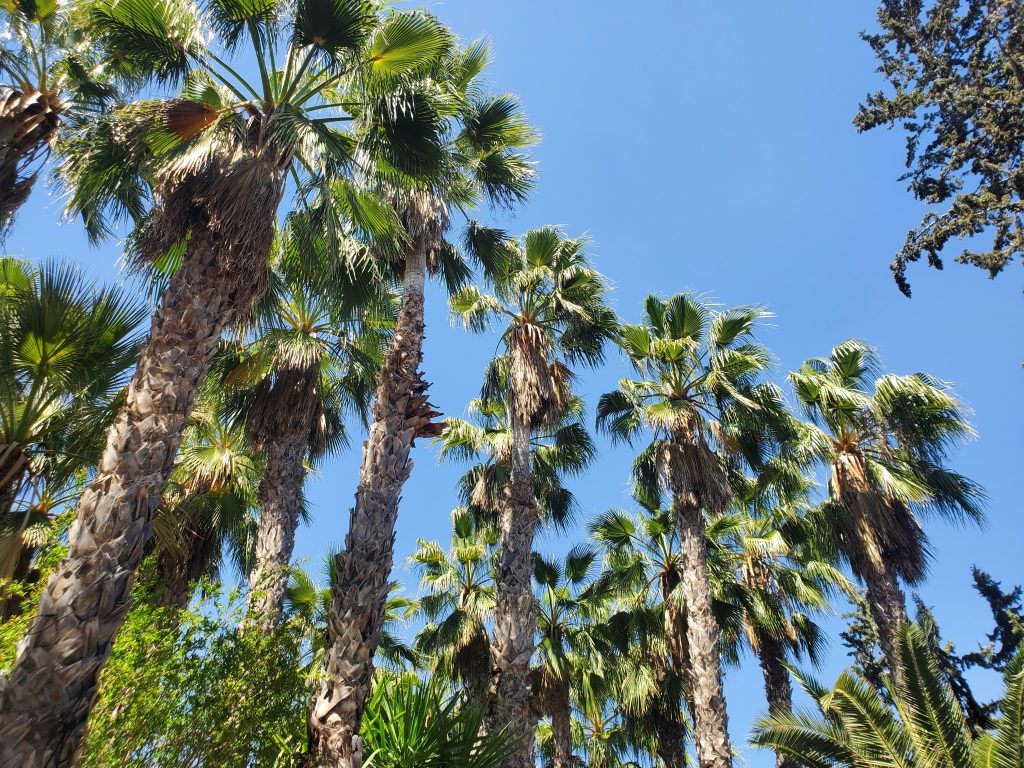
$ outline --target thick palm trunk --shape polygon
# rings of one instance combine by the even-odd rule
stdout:
[[[415,437],[431,433],[430,420],[437,414],[431,411],[425,394],[427,387],[418,368],[422,360],[425,260],[424,242],[417,240],[407,254],[402,304],[391,346],[382,365],[368,440],[364,443],[360,479],[344,549],[336,558],[337,579],[333,586],[324,677],[308,713],[311,764],[343,768],[358,768],[362,763],[361,741],[357,735],[371,683],[374,654],[379,643],[390,586],[395,526],[401,491],[411,471],[410,451]]]
[[[219,269],[218,244],[206,229],[193,232],[188,259],[174,275],[153,318],[149,341],[140,355],[124,406],[110,429],[94,481],[82,496],[70,534],[68,555],[50,577],[29,630],[20,643],[15,667],[0,691],[0,765],[33,768],[71,766],[97,689],[97,679],[128,609],[134,575],[151,532],[153,516],[172,468],[181,433],[231,311],[230,285],[233,278]]]
[[[36,91],[25,93],[9,86],[0,86],[0,228],[7,227],[17,211],[29,195],[36,179],[37,172],[32,170],[33,163],[44,157],[56,136],[59,125],[61,106],[55,97]]]
[[[549,693],[548,704],[552,721],[552,739],[554,750],[554,768],[573,768],[573,749],[571,728],[570,695],[568,681],[563,680],[557,683]]]
[[[784,664],[784,651],[780,641],[761,632],[758,637],[758,647],[757,654],[763,675],[765,692],[769,714],[788,714],[792,712],[792,690],[789,673]],[[797,764],[786,756],[776,753],[776,768],[797,768]]]
[[[530,463],[530,426],[515,401],[519,387],[513,375],[510,415],[512,430],[512,448],[510,458],[510,481],[503,491],[499,513],[500,551],[495,577],[496,597],[492,652],[496,680],[495,698],[489,720],[489,730],[496,732],[503,729],[518,743],[518,748],[503,764],[503,768],[531,768],[534,764],[534,743],[536,718],[532,705],[530,665],[534,651],[537,622],[535,600],[532,589],[532,545],[539,514],[533,490]],[[520,353],[520,346],[514,346],[512,368],[518,368],[514,357]]]
[[[294,547],[295,536],[302,505],[302,492],[306,474],[303,462],[308,447],[304,435],[294,436],[283,436],[279,442],[271,442],[267,448],[267,464],[258,492],[260,507],[260,521],[256,543],[254,568],[250,578],[248,601],[249,624],[265,631],[273,630],[277,625],[282,612],[288,579],[288,568]]]

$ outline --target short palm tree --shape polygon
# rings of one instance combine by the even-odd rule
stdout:
[[[452,309],[471,330],[482,331],[494,320],[503,325],[502,341],[509,359],[508,392],[512,443],[508,454],[509,480],[503,495],[499,524],[502,545],[496,575],[496,617],[493,642],[496,684],[492,721],[508,728],[521,739],[521,749],[508,766],[532,766],[534,721],[530,705],[529,669],[534,650],[536,618],[531,582],[532,544],[539,517],[530,456],[531,436],[545,423],[555,423],[568,402],[570,372],[566,364],[594,365],[602,359],[604,346],[615,330],[615,315],[606,303],[607,286],[603,278],[589,263],[584,255],[585,240],[565,237],[556,228],[548,227],[529,231],[520,241],[508,242],[505,262],[493,278],[495,294],[485,294],[475,287],[466,288],[451,298]]]
[[[611,624],[622,661],[617,668],[622,674],[620,700],[626,716],[649,719],[657,729],[658,755],[668,768],[684,768],[687,725],[679,703],[685,701],[692,713],[692,697],[688,691],[690,662],[687,644],[687,613],[681,587],[681,559],[678,531],[670,512],[641,502],[641,509],[635,516],[614,508],[595,519],[590,526],[591,534],[604,551],[606,572],[625,601]]]
[[[879,633],[881,646],[891,664],[894,660],[899,626],[907,621],[905,599],[898,580],[914,585],[924,578],[929,544],[917,515],[934,512],[956,521],[981,519],[982,492],[973,482],[942,465],[952,445],[973,434],[960,404],[946,386],[928,374],[880,375],[876,351],[864,342],[853,340],[838,344],[827,358],[810,359],[788,377],[812,422],[803,426],[805,449],[829,468],[828,516],[838,535],[838,546],[854,572],[865,583],[870,611]]]
[[[250,622],[264,630],[274,627],[280,616],[288,580],[288,569],[303,503],[303,488],[308,466],[347,445],[346,417],[354,415],[365,423],[380,359],[388,344],[392,318],[388,317],[386,299],[381,306],[352,306],[312,287],[285,258],[279,260],[272,283],[274,288],[258,306],[252,326],[243,332],[244,346],[223,377],[224,387],[236,393],[237,406],[245,418],[250,446],[266,455],[266,464],[258,492],[260,515],[248,596]]]
[[[679,294],[665,301],[653,295],[647,298],[642,324],[622,326],[619,343],[641,378],[622,380],[618,390],[602,396],[598,408],[598,425],[616,440],[632,441],[643,432],[653,437],[634,466],[637,483],[644,496],[654,497],[660,479],[671,493],[681,552],[681,591],[687,610],[687,650],[690,666],[690,691],[694,704],[694,729],[700,763],[711,768],[726,768],[732,761],[722,683],[719,628],[712,609],[712,587],[705,542],[705,515],[723,514],[730,499],[728,468],[735,463],[760,464],[781,411],[781,394],[773,387],[758,381],[768,368],[769,353],[752,338],[757,324],[767,313],[760,307],[739,307],[715,313],[706,299],[696,294]]]
[[[243,423],[228,412],[223,401],[211,387],[207,387],[184,432],[175,466],[154,521],[154,536],[157,575],[162,604],[182,610],[189,604],[197,580],[213,574],[228,552],[236,568],[243,574],[251,569],[251,553],[258,505],[257,492],[263,472],[264,461],[249,448]]]
[[[396,235],[394,222],[354,190],[348,175],[360,138],[390,145],[415,135],[428,144],[435,142],[434,120],[413,118],[430,110],[426,101],[393,103],[393,87],[346,109],[349,99],[337,95],[354,78],[373,82],[400,78],[435,58],[447,36],[437,23],[423,17],[384,12],[368,0],[207,0],[201,8],[188,0],[100,0],[89,4],[90,28],[110,55],[108,65],[114,76],[161,86],[185,85],[178,97],[136,103],[105,116],[69,140],[64,177],[71,188],[70,209],[83,215],[94,236],[105,232],[104,214],[112,209],[140,219],[130,244],[133,261],[142,264],[176,263],[156,311],[123,406],[111,429],[93,482],[81,498],[66,560],[55,569],[40,599],[38,614],[0,696],[0,762],[23,765],[68,764],[78,745],[101,670],[130,602],[130,591],[187,419],[225,328],[240,318],[265,288],[277,217],[289,176],[312,210],[330,209],[352,231],[380,225],[381,234]],[[260,79],[256,85],[240,78],[223,57],[248,40]],[[350,120],[359,129],[349,133],[334,126]],[[215,34],[210,42],[200,24],[206,20]]]
[[[560,561],[535,555],[534,574],[540,593],[538,604],[538,681],[540,710],[551,718],[551,735],[553,751],[553,768],[571,768],[575,764],[572,728],[572,688],[579,666],[585,663],[589,669],[601,668],[609,654],[609,643],[601,631],[601,623],[608,614],[611,593],[606,582],[591,577],[597,553],[587,547],[577,545]]]
[[[807,531],[808,523],[795,505],[783,505],[761,511],[753,504],[734,514],[727,515],[710,528],[709,535],[715,539],[716,556],[724,570],[723,598],[736,606],[740,635],[756,656],[762,671],[769,712],[792,712],[792,692],[787,661],[805,656],[816,662],[823,642],[822,629],[814,622],[813,614],[829,610],[831,596],[839,590],[854,591],[836,567],[816,551],[813,531]],[[794,768],[793,762],[779,753],[776,768]]]
[[[5,82],[0,87],[0,229],[7,229],[17,211],[30,194],[38,175],[57,141],[61,124],[69,121],[73,125],[92,118],[117,92],[103,77],[103,56],[89,38],[83,4],[32,0],[11,0],[0,6],[0,15],[10,44],[0,45],[0,71]]]
[[[486,628],[493,620],[494,597],[493,568],[498,535],[496,526],[479,526],[466,508],[457,508],[452,515],[453,532],[450,547],[446,551],[438,543],[419,540],[417,550],[409,559],[420,575],[420,588],[427,593],[418,600],[418,608],[428,622],[416,637],[416,649],[432,661],[433,674],[446,676],[462,684],[469,700],[486,711],[489,701],[492,680],[489,637]]]
[[[48,517],[43,513],[95,460],[101,450],[103,431],[112,419],[119,390],[124,386],[141,336],[137,333],[146,311],[119,289],[99,289],[68,265],[49,264],[39,267],[12,259],[0,259],[0,578],[22,578],[30,558],[33,529],[47,524]]]
[[[953,692],[940,673],[923,631],[914,624],[904,624],[898,629],[897,646],[899,673],[889,691],[895,706],[890,706],[872,685],[848,672],[842,674],[831,691],[811,681],[803,681],[817,711],[812,713],[776,713],[762,719],[756,727],[753,743],[786,755],[798,766],[817,768],[1014,768],[1024,764],[1024,652],[1020,652],[1004,671],[1005,688],[995,729],[974,737]]]
[[[310,709],[310,734],[324,760],[348,766],[358,759],[354,738],[372,679],[373,661],[393,559],[393,535],[402,488],[411,471],[410,452],[416,437],[436,436],[443,426],[432,421],[439,415],[428,402],[427,385],[420,368],[424,335],[424,285],[427,274],[441,274],[449,290],[463,283],[469,274],[459,249],[446,238],[453,209],[469,210],[484,201],[494,204],[509,203],[522,199],[530,188],[534,170],[521,151],[536,139],[516,99],[508,95],[486,96],[480,78],[490,60],[489,46],[479,41],[464,49],[453,43],[433,66],[418,74],[416,98],[437,97],[447,105],[442,109],[444,140],[439,148],[422,141],[405,147],[435,171],[427,181],[396,172],[388,144],[370,142],[364,145],[367,155],[376,159],[364,183],[390,202],[409,237],[398,256],[389,260],[392,273],[401,280],[401,304],[393,342],[382,363],[356,496],[343,551],[339,555],[339,579],[331,626],[334,634],[320,691]],[[466,253],[487,266],[494,261],[501,234],[471,222],[465,232]]]

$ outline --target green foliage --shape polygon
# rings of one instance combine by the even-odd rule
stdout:
[[[439,681],[423,682],[410,675],[397,677],[384,676],[378,682],[364,715],[362,734],[367,755],[366,768],[407,768],[414,765],[423,768],[494,768],[512,753],[513,744],[501,732],[479,735],[484,722],[484,710],[446,694]]]
[[[304,732],[305,714],[310,688],[302,636],[295,625],[287,623],[275,633],[238,632],[237,625],[245,606],[235,593],[226,593],[215,583],[208,583],[203,600],[192,610],[178,612],[159,605],[145,584],[135,590],[135,601],[101,677],[101,695],[90,716],[82,763],[85,768],[214,766],[273,765],[280,755],[282,743],[293,743]]]
[[[891,267],[901,291],[910,296],[906,267],[924,256],[932,267],[942,269],[941,253],[952,239],[970,241],[956,260],[983,268],[994,278],[1013,258],[1024,258],[1024,170],[1024,59],[1021,55],[1021,42],[1024,37],[1024,5],[1008,0],[883,0],[878,12],[879,33],[863,34],[879,61],[878,71],[887,79],[891,91],[869,94],[854,121],[859,131],[900,124],[906,132],[908,173],[903,176],[915,198],[929,205],[949,204],[945,211],[928,213],[919,226],[911,230]],[[990,250],[976,249],[974,241],[992,237]]]
[[[887,689],[894,706],[890,706],[876,689],[855,674],[843,673],[831,691],[809,680],[801,680],[817,711],[813,712],[777,713],[758,721],[753,740],[755,745],[771,748],[807,768],[976,768],[1018,768],[1024,755],[1024,653],[1018,654],[1004,672],[1004,694],[995,728],[974,738],[952,691],[942,677],[923,631],[910,623],[902,629],[899,645],[900,683]]]

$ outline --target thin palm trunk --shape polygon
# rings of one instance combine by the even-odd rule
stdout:
[[[288,568],[294,547],[295,535],[302,507],[302,494],[306,473],[303,461],[307,451],[307,441],[301,431],[298,435],[282,436],[281,440],[270,442],[267,448],[267,464],[259,488],[260,520],[256,543],[254,568],[250,576],[248,603],[249,624],[265,631],[273,630],[277,626],[283,608],[288,579]]]
[[[308,722],[311,764],[344,768],[358,768],[362,761],[362,747],[358,732],[371,683],[374,654],[378,646],[385,615],[393,558],[394,531],[401,492],[413,466],[409,456],[415,437],[428,426],[434,414],[427,403],[426,386],[419,371],[424,333],[424,283],[426,267],[426,250],[423,238],[416,238],[406,257],[402,303],[392,342],[382,366],[368,439],[364,444],[359,483],[344,550],[336,556],[336,582],[333,586],[324,677],[311,705]]]
[[[185,264],[174,274],[153,319],[149,340],[141,354],[124,405],[110,430],[94,481],[82,496],[69,538],[69,554],[50,577],[30,628],[20,644],[15,666],[0,692],[0,764],[30,768],[73,766],[88,714],[97,693],[97,679],[129,607],[135,572],[151,533],[153,517],[174,464],[176,449],[202,380],[217,349],[220,334],[232,315],[234,277],[221,268],[218,237],[205,227],[194,230]]]
[[[537,621],[535,600],[532,590],[532,544],[539,517],[538,507],[534,496],[530,463],[530,426],[515,401],[521,386],[513,374],[511,415],[512,440],[509,483],[503,491],[499,513],[500,551],[495,577],[496,597],[492,652],[496,679],[495,698],[489,720],[489,730],[496,732],[503,729],[518,742],[518,748],[503,764],[503,768],[531,768],[534,764],[534,731],[536,720],[532,705],[530,665],[535,648]],[[513,349],[512,371],[517,370],[516,355],[522,352],[517,344]]]
[[[0,86],[0,227],[9,225],[15,214],[28,197],[36,179],[37,172],[28,173],[34,162],[41,159],[48,151],[56,136],[60,121],[61,106],[59,100],[52,96],[38,91],[22,92],[9,86]]]
[[[771,637],[760,631],[757,638],[757,655],[763,674],[766,699],[770,715],[790,714],[792,710],[792,688],[788,671],[784,664],[785,655],[782,644],[777,638]],[[777,752],[776,761],[776,768],[797,768],[796,763],[782,754]]]
[[[680,576],[674,569],[661,574],[661,585],[663,602],[664,624],[663,630],[668,656],[676,672],[687,682],[690,678],[690,665],[687,644],[687,621],[685,608],[677,604],[676,600],[669,598],[680,582]],[[695,718],[695,706],[691,686],[686,684],[684,694],[687,708],[691,718]]]
[[[547,697],[549,710],[552,720],[552,739],[554,750],[554,768],[572,768],[574,763],[571,727],[570,694],[568,681],[563,679],[556,682],[552,687]]]

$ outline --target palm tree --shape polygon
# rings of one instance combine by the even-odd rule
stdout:
[[[792,691],[786,659],[798,659],[805,655],[816,663],[823,640],[821,629],[813,620],[812,614],[828,610],[830,597],[839,589],[852,593],[853,588],[833,565],[816,551],[814,532],[794,504],[774,506],[766,510],[757,510],[758,504],[749,504],[738,513],[727,515],[710,527],[708,536],[715,541],[716,557],[724,568],[723,598],[735,604],[740,635],[736,640],[745,640],[757,658],[762,671],[769,713],[792,712]],[[780,753],[776,762],[777,768],[794,768],[793,762]]]
[[[440,449],[439,457],[472,464],[458,482],[460,498],[480,525],[497,526],[503,491],[509,480],[509,462],[512,443],[512,431],[507,402],[509,387],[508,355],[500,355],[488,367],[484,397],[470,401],[468,409],[471,419],[448,418],[444,432],[435,440]],[[575,496],[564,484],[566,476],[581,476],[595,457],[596,448],[585,424],[585,405],[580,398],[570,394],[554,422],[540,425],[530,438],[530,457],[534,492],[542,521],[561,531],[572,522],[578,510]]]
[[[649,719],[657,729],[657,752],[667,768],[684,768],[687,725],[679,703],[683,700],[693,712],[692,697],[687,689],[690,665],[687,643],[687,615],[681,587],[681,559],[678,531],[670,512],[641,502],[641,511],[634,516],[615,508],[593,520],[590,529],[593,537],[604,550],[606,572],[626,602],[610,623],[622,661],[618,667],[621,691],[619,697],[626,715],[637,720]]]
[[[250,450],[242,423],[228,412],[216,388],[207,386],[185,429],[175,466],[154,521],[155,563],[161,603],[181,610],[188,605],[196,582],[202,577],[211,575],[222,561],[225,551],[230,551],[235,567],[243,574],[250,570],[258,500],[257,495],[264,462]]]
[[[922,629],[908,622],[898,630],[898,664],[901,670],[889,691],[896,708],[891,707],[871,684],[848,672],[842,674],[831,691],[810,680],[802,682],[817,709],[815,713],[774,713],[761,720],[756,727],[753,743],[787,755],[796,765],[816,768],[823,765],[838,768],[963,768],[989,766],[996,768],[1017,768],[1024,758],[1024,652],[1020,652],[1004,671],[1005,691],[995,729],[974,737],[951,688],[941,675]]]
[[[502,338],[509,359],[508,394],[511,428],[508,483],[504,491],[500,515],[501,549],[496,576],[496,616],[492,649],[497,683],[491,722],[505,726],[521,740],[520,749],[508,766],[532,766],[534,721],[530,706],[529,666],[534,650],[536,616],[530,578],[533,537],[540,517],[534,492],[530,454],[531,435],[544,424],[556,422],[568,399],[569,370],[565,362],[593,365],[602,359],[603,347],[615,327],[615,315],[606,303],[607,288],[602,276],[591,267],[584,254],[585,240],[564,237],[556,228],[548,227],[529,231],[520,242],[508,242],[506,263],[494,277],[495,295],[485,294],[475,287],[465,288],[452,298],[452,310],[474,331],[484,330],[495,317],[505,323]]]
[[[24,766],[70,763],[96,692],[97,677],[128,608],[133,577],[152,530],[153,516],[171,472],[181,434],[224,329],[244,314],[264,289],[277,215],[288,175],[298,179],[296,189],[311,196],[310,210],[335,211],[335,220],[393,230],[391,218],[359,214],[364,207],[343,173],[352,160],[357,136],[332,127],[359,114],[359,132],[385,144],[434,127],[433,121],[408,119],[430,108],[421,100],[400,113],[355,107],[342,113],[337,94],[358,71],[369,77],[400,77],[436,55],[445,37],[438,24],[392,12],[382,17],[368,0],[256,0],[244,3],[210,0],[201,9],[186,0],[101,0],[90,4],[91,24],[105,50],[118,52],[108,62],[115,75],[166,85],[186,82],[180,97],[136,103],[105,117],[71,140],[65,177],[72,186],[70,210],[82,213],[91,234],[103,234],[109,209],[142,216],[131,242],[131,256],[139,264],[177,263],[153,319],[122,409],[110,430],[94,481],[81,498],[66,560],[52,573],[12,673],[0,692],[0,761]],[[206,41],[199,19],[209,19],[217,41],[232,52],[248,37],[261,79],[256,87],[241,79]],[[147,213],[145,184],[151,180],[153,205]],[[288,17],[291,35],[279,34],[279,21]]]
[[[952,445],[973,433],[960,405],[945,385],[927,374],[919,373],[907,376],[879,375],[877,352],[864,342],[852,340],[836,345],[828,358],[812,358],[789,376],[797,396],[813,423],[803,425],[805,450],[829,468],[829,503],[825,509],[837,533],[839,550],[866,587],[869,607],[883,650],[891,664],[895,660],[899,626],[907,622],[905,598],[899,584],[900,577],[908,584],[918,583],[925,575],[928,552],[927,538],[917,515],[934,511],[954,521],[981,520],[982,491],[969,480],[942,465]]]
[[[449,140],[438,149],[426,148],[438,171],[428,183],[396,175],[386,152],[366,182],[390,200],[411,239],[391,268],[402,279],[402,299],[393,342],[385,356],[379,378],[356,496],[343,551],[339,555],[339,579],[331,621],[332,641],[320,690],[310,708],[309,729],[315,752],[324,762],[348,766],[360,760],[356,741],[363,704],[370,691],[373,665],[393,558],[393,535],[401,491],[411,471],[410,452],[416,437],[436,436],[443,427],[431,421],[439,415],[428,402],[427,385],[420,371],[424,333],[424,283],[427,272],[442,274],[450,290],[465,280],[469,272],[456,247],[444,238],[450,222],[450,207],[471,208],[482,198],[494,203],[507,203],[524,198],[531,185],[533,168],[520,151],[536,140],[515,99],[508,95],[484,96],[478,79],[490,60],[489,46],[479,41],[464,50],[454,46],[420,80],[423,94],[442,94],[448,103],[446,129]],[[501,234],[470,222],[465,238],[468,253],[487,265],[494,259]],[[372,145],[367,150],[379,154],[379,147]]]
[[[420,587],[427,592],[418,602],[418,608],[428,622],[416,637],[416,649],[432,660],[433,675],[443,675],[464,685],[468,701],[486,711],[490,699],[491,677],[490,645],[486,627],[492,621],[494,604],[493,564],[498,536],[496,527],[476,525],[472,515],[464,508],[457,508],[452,515],[452,540],[447,552],[436,542],[417,540],[418,549],[409,559],[420,574]]]
[[[73,125],[92,118],[115,96],[116,90],[102,76],[104,57],[89,38],[82,4],[28,0],[10,0],[0,10],[0,14],[12,45],[0,45],[0,72],[7,83],[0,86],[0,229],[8,229],[17,211],[27,198],[58,137],[61,124],[68,121]]]
[[[757,381],[768,367],[768,352],[752,339],[757,322],[767,314],[761,307],[741,307],[713,313],[706,299],[694,294],[679,294],[665,301],[653,295],[646,298],[643,324],[623,326],[619,342],[641,379],[621,381],[618,390],[602,396],[598,408],[598,425],[618,440],[631,441],[644,430],[654,437],[633,468],[643,495],[653,498],[660,477],[671,492],[681,551],[681,590],[687,613],[686,641],[690,667],[690,691],[694,704],[694,729],[700,763],[707,768],[724,768],[732,763],[722,682],[718,624],[713,613],[711,580],[705,542],[705,514],[716,516],[724,512],[730,499],[727,467],[739,461],[756,467],[765,454],[774,421],[781,421],[781,395],[775,388]]]
[[[539,639],[538,643],[539,701],[541,711],[550,716],[554,768],[571,768],[574,764],[572,733],[571,700],[573,680],[584,658],[589,669],[600,668],[609,650],[607,641],[601,632],[601,623],[607,614],[611,594],[605,581],[591,579],[596,553],[585,546],[578,545],[569,551],[562,562],[534,555],[534,576],[540,590],[537,617]]]
[[[283,605],[295,535],[303,505],[303,489],[307,466],[347,445],[346,414],[357,415],[364,423],[380,359],[388,344],[390,319],[377,307],[353,307],[311,287],[285,257],[278,265],[273,290],[257,309],[250,340],[222,379],[228,390],[240,390],[238,407],[245,416],[249,444],[266,455],[266,466],[258,491],[260,515],[248,596],[251,623],[266,631],[276,625]]]
[[[38,267],[6,257],[0,260],[0,579],[23,579],[34,548],[28,545],[48,523],[47,511],[59,506],[57,502],[100,453],[103,429],[112,421],[116,397],[125,382],[139,341],[138,328],[145,310],[119,289],[99,289],[71,267],[52,263]]]

